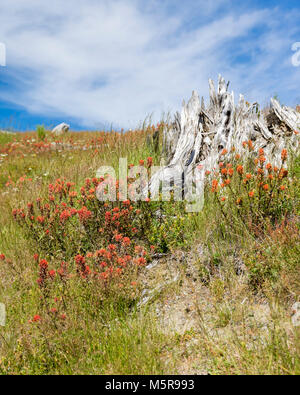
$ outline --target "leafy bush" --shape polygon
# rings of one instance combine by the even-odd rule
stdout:
[[[295,203],[296,197],[293,192],[293,181],[288,176],[288,171],[285,166],[287,159],[287,150],[282,150],[281,159],[281,165],[279,168],[269,163],[266,164],[266,159],[264,155],[264,150],[260,149],[258,153],[252,152],[245,165],[244,160],[240,155],[233,156],[232,161],[228,161],[220,162],[212,180],[211,191],[214,195],[216,205],[219,209],[222,220],[227,229],[231,229],[243,226],[256,237],[267,228],[270,224],[274,225],[282,220],[283,218],[293,214],[296,205]],[[247,145],[251,146],[251,141]]]
[[[226,255],[226,241],[234,247],[234,255],[239,255],[248,270],[250,283],[256,288],[261,286],[267,281],[274,283],[278,280],[283,270],[296,270],[297,257],[299,253],[299,224],[298,220],[299,208],[299,178],[297,174],[297,160],[287,168],[288,153],[286,149],[282,149],[280,166],[278,167],[266,162],[263,148],[255,153],[251,140],[243,145],[249,152],[245,151],[245,156],[235,155],[233,151],[230,159],[219,163],[212,180],[208,178],[209,187],[207,192],[208,202],[207,206],[211,205],[211,211],[206,209],[207,220],[215,224],[212,240],[211,263],[216,254]],[[229,252],[232,256],[231,246]]]
[[[37,135],[39,140],[44,141],[46,137],[46,131],[44,126],[42,125],[38,125],[37,128]]]

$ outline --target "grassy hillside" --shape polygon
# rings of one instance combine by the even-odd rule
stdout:
[[[0,138],[0,303],[5,303],[7,315],[6,325],[0,328],[0,373],[8,374],[300,374],[300,326],[291,325],[292,305],[300,299],[300,261],[299,217],[300,159],[283,150],[281,169],[265,163],[263,151],[254,152],[250,142],[245,143],[244,156],[240,158],[232,152],[232,160],[217,164],[216,174],[207,174],[204,209],[198,213],[186,213],[183,202],[98,202],[95,189],[103,180],[95,178],[99,166],[111,165],[118,169],[119,158],[127,158],[129,164],[143,164],[147,170],[161,162],[161,151],[149,141],[155,127],[123,133],[70,133],[57,140],[48,134],[38,136],[35,132]]]

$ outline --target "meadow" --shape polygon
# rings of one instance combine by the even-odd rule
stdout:
[[[137,130],[120,132],[71,132],[58,138],[42,131],[0,136],[0,302],[6,306],[6,325],[0,328],[0,374],[300,374],[300,327],[292,324],[292,307],[300,298],[300,275],[299,264],[300,248],[299,225],[300,157],[283,148],[279,168],[266,162],[263,149],[255,150],[251,141],[243,142],[244,158],[232,151],[231,159],[218,163],[214,174],[207,174],[203,211],[187,214],[183,202],[142,201],[99,202],[95,190],[106,180],[95,177],[98,167],[111,165],[117,169],[120,157],[127,158],[129,165],[139,164],[147,169],[160,164],[163,157],[161,146],[152,143],[151,137],[155,131],[161,136],[163,124],[146,126]]]

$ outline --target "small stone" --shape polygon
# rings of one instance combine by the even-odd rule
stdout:
[[[69,125],[65,123],[62,123],[58,125],[52,130],[52,134],[57,135],[55,136],[59,136],[68,132],[70,128],[70,125]]]

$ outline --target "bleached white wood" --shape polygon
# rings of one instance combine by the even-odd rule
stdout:
[[[182,189],[182,181],[191,181],[195,170],[200,164],[203,169],[211,171],[221,159],[221,153],[225,148],[229,153],[234,146],[237,153],[241,153],[244,141],[252,140],[255,149],[264,148],[267,160],[276,164],[280,163],[281,150],[286,147],[294,151],[299,150],[299,136],[294,132],[300,129],[300,113],[293,108],[282,106],[275,99],[271,99],[271,108],[267,111],[260,111],[257,103],[246,103],[243,94],[239,96],[238,104],[235,106],[234,93],[228,91],[228,86],[223,77],[219,75],[217,90],[213,81],[209,79],[209,104],[207,108],[202,97],[200,102],[198,94],[194,91],[188,103],[183,102],[181,113],[175,114],[171,128],[166,126],[163,133],[163,151],[167,165],[153,175],[150,184],[150,190],[153,195],[163,180],[172,189],[174,184]]]

